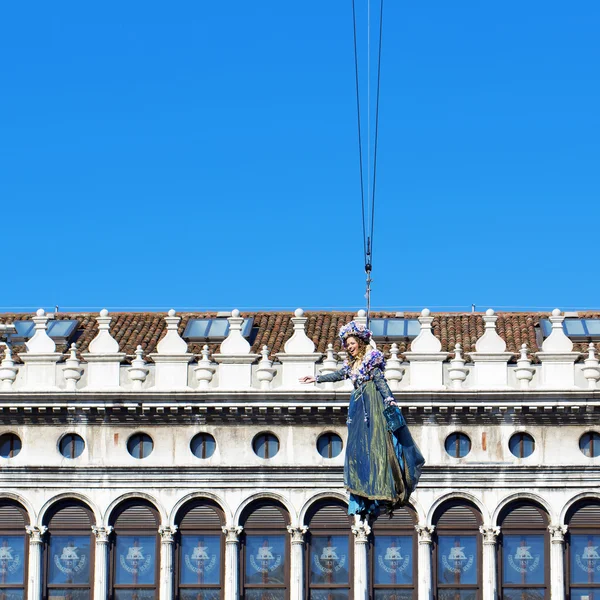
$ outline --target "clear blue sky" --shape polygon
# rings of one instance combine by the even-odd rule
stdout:
[[[364,291],[350,0],[229,2],[5,2],[0,9],[0,186],[3,258],[0,311],[13,307],[132,307],[195,308],[356,307],[364,304]],[[400,309],[425,306],[470,307],[599,307],[598,242],[600,179],[600,5],[599,1],[409,2],[386,0],[385,10],[379,158],[375,224],[373,305]],[[358,15],[362,33],[366,29],[364,10]]]

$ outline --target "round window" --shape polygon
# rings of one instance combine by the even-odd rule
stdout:
[[[463,458],[471,451],[471,440],[465,433],[455,432],[448,436],[445,441],[445,450],[452,458]]]
[[[147,458],[153,450],[153,440],[149,435],[142,433],[137,433],[130,437],[127,443],[127,448],[129,452],[134,458],[139,459]]]
[[[21,449],[21,440],[16,434],[12,433],[7,433],[0,435],[0,457],[9,459],[18,455]]]
[[[264,459],[268,459],[273,457],[279,452],[279,440],[273,433],[260,433],[253,439],[253,449],[256,455]]]
[[[513,435],[509,441],[509,449],[514,456],[520,458],[525,458],[530,456],[535,451],[535,439],[529,434],[521,432]]]
[[[325,458],[335,458],[341,453],[343,445],[341,437],[335,433],[327,432],[319,437],[317,441],[317,449],[320,455]]]
[[[190,448],[195,457],[203,459],[211,457],[214,453],[216,448],[216,443],[214,437],[207,433],[200,433],[193,437],[190,444]]]
[[[581,437],[579,441],[579,445],[580,449],[585,456],[590,458],[594,458],[600,456],[600,434],[596,432],[587,432]]]
[[[73,459],[78,457],[82,454],[85,447],[85,443],[82,437],[76,434],[66,434],[59,440],[59,449],[61,454],[66,458]]]

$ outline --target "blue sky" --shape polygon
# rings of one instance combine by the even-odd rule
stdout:
[[[58,2],[4,3],[0,9],[0,189],[4,254],[1,311],[15,307],[78,308],[355,308],[365,304],[350,0],[230,2]],[[374,241],[373,306],[390,308],[451,307],[599,307],[598,242],[600,179],[600,2],[508,1],[504,2],[387,2],[385,6],[378,173]],[[366,0],[358,0],[361,55],[365,56]]]

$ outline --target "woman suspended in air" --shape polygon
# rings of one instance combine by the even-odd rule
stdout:
[[[364,326],[352,321],[340,329],[339,335],[348,356],[342,368],[336,372],[315,377],[308,376],[300,379],[302,383],[322,383],[351,379],[354,387],[348,410],[348,437],[345,456],[344,483],[350,494],[348,514],[375,517],[381,512],[390,512],[407,503],[418,482],[425,461],[414,441],[384,376],[385,360],[381,352],[370,345],[372,332]]]

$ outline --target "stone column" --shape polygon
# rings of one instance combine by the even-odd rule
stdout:
[[[243,529],[241,526],[225,526],[221,528],[225,536],[226,549],[225,556],[225,570],[224,593],[224,600],[239,600],[239,537]]]
[[[107,600],[108,596],[108,576],[109,544],[109,537],[114,528],[110,526],[104,527],[92,526],[92,530],[96,538],[95,547],[94,585],[93,596],[94,600]]]
[[[352,527],[352,531],[355,536],[354,545],[354,600],[368,600],[368,562],[367,557],[368,539],[371,529],[367,522],[358,519]]]
[[[29,543],[28,595],[28,600],[41,600],[42,596],[42,561],[43,537],[47,530],[46,526],[26,526],[26,531],[30,538]]]
[[[479,530],[483,537],[482,577],[483,589],[483,600],[497,600],[498,595],[497,582],[496,540],[500,532],[500,527],[488,527],[480,526]]]
[[[308,529],[307,525],[295,527],[291,526],[287,526],[287,530],[291,535],[290,581],[290,600],[304,600],[304,536]]]
[[[564,563],[564,539],[567,529],[566,525],[551,525],[548,527],[551,539],[550,560],[551,600],[565,600]]]
[[[173,576],[174,572],[173,559],[174,537],[177,530],[177,526],[161,527],[158,531],[161,538],[160,563],[160,573],[159,600],[173,600],[174,586]]]
[[[426,526],[416,525],[415,528],[418,534],[418,600],[432,600],[433,596],[432,567],[431,557],[432,551],[432,536],[435,526]]]

